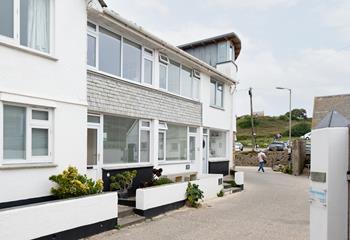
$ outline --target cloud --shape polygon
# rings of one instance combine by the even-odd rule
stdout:
[[[301,0],[218,0],[214,1],[210,0],[206,0],[205,3],[209,5],[213,5],[227,8],[236,9],[252,9],[265,10],[273,7],[280,6],[284,6],[286,7],[293,6],[299,2]]]
[[[274,89],[278,86],[291,88],[293,95],[293,107],[306,108],[310,116],[312,114],[313,102],[315,96],[331,95],[336,94],[350,93],[350,87],[349,83],[350,69],[344,64],[350,61],[350,51],[329,49],[304,49],[297,53],[294,58],[286,59],[278,59],[268,51],[255,52],[249,52],[245,55],[243,55],[239,65],[240,69],[239,75],[241,83],[238,89],[238,104],[237,102],[238,115],[246,114],[250,111],[247,105],[249,101],[246,89],[251,85],[255,96],[254,107],[258,110],[263,110],[269,114],[278,115],[288,111],[288,92]]]
[[[327,9],[322,9],[321,16],[323,16],[323,19],[327,25],[336,29],[345,40],[350,40],[350,1],[332,1],[333,5],[327,6]]]

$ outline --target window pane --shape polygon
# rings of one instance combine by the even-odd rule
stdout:
[[[104,157],[104,164],[129,163],[138,162],[139,131],[139,125],[138,120],[105,115],[104,118],[104,143],[103,145],[104,149],[103,153]]]
[[[199,99],[199,94],[200,80],[196,78],[193,78],[193,96],[191,96],[195,99]]]
[[[13,0],[3,0],[1,1],[0,14],[0,35],[2,35],[8,37],[13,38],[14,21],[14,17],[13,15],[14,11]]]
[[[109,31],[102,28],[98,28],[100,29],[99,38],[99,70],[115,75],[120,76],[121,62],[120,64],[121,54],[121,41],[119,36]]]
[[[193,161],[196,160],[196,137],[192,136],[191,135],[189,142],[190,161],[191,160]]]
[[[197,128],[193,127],[189,127],[189,132],[193,133],[197,133]]]
[[[97,163],[97,129],[87,129],[87,165],[89,166],[98,164]]]
[[[223,107],[223,85],[219,83],[217,84],[216,99],[216,105],[220,107]]]
[[[192,84],[191,69],[184,67],[182,67],[181,72],[181,95],[187,97],[191,98],[192,96]]]
[[[88,116],[88,122],[91,123],[100,123],[100,117],[99,116],[89,115]]]
[[[89,31],[91,31],[95,32],[96,30],[96,25],[92,23],[88,22],[87,25]]]
[[[165,133],[163,132],[159,132],[158,137],[158,160],[160,160],[160,161],[164,160],[164,153],[165,153],[164,149],[165,145],[164,146],[165,136],[164,138]]]
[[[4,142],[4,159],[25,159],[26,151],[26,146],[25,148],[26,142],[26,108],[22,107],[12,106],[4,106],[4,130],[3,134]]]
[[[210,130],[210,153],[210,157],[226,157],[226,132]]]
[[[49,118],[49,113],[47,111],[43,111],[33,110],[32,113],[32,119],[37,120],[48,120]]]
[[[168,87],[168,91],[172,92],[173,93],[180,94],[180,64],[176,63],[177,62],[170,61],[169,68],[169,72]]]
[[[144,82],[150,84],[152,84],[153,70],[153,62],[147,59],[144,59]]]
[[[167,67],[163,65],[159,65],[159,82],[160,88],[165,89],[166,89],[166,85],[167,71]]]
[[[30,0],[32,1],[24,0],[20,0],[20,41],[21,45],[25,46],[44,52],[48,53],[50,49],[50,0]]]
[[[41,129],[33,128],[32,131],[32,156],[48,156],[48,129]]]
[[[143,162],[149,162],[150,160],[150,131],[141,130],[140,145],[140,161]]]
[[[126,39],[124,39],[123,46],[123,77],[130,80],[138,82],[140,82],[141,76],[141,46]]]
[[[168,128],[166,136],[166,160],[169,161],[183,160],[187,160],[187,127],[172,125],[168,124]]]
[[[87,35],[87,64],[91,66],[96,67],[96,38],[90,35]]]
[[[211,81],[210,84],[210,104],[212,105],[216,105],[216,83],[215,81]]]
[[[142,127],[146,127],[149,128],[150,126],[150,122],[148,121],[142,121]]]

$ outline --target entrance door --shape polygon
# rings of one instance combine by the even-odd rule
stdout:
[[[202,172],[203,174],[207,174],[208,172],[208,149],[209,151],[208,146],[208,135],[203,135],[203,153],[202,157],[203,155],[202,164]]]
[[[99,139],[99,128],[97,127],[93,127],[89,126],[87,129],[87,176],[96,180],[101,178],[100,167],[99,168],[100,162]]]

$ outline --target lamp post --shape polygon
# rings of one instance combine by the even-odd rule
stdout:
[[[292,90],[289,88],[280,87],[276,87],[276,89],[281,90],[288,90],[289,92],[289,148],[291,145],[291,136],[292,120],[292,116],[291,101]]]

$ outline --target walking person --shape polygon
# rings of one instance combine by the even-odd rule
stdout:
[[[259,151],[258,156],[259,166],[258,171],[259,173],[261,169],[263,173],[264,171],[265,173],[264,169],[264,165],[266,162],[266,158],[267,158],[266,154],[262,151]]]

